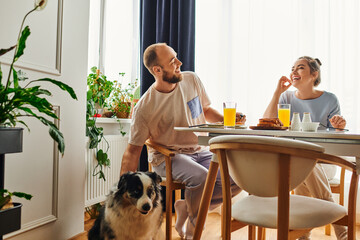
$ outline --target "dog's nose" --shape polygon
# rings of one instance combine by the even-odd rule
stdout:
[[[150,205],[147,203],[143,205],[142,208],[144,211],[149,211],[150,209]]]

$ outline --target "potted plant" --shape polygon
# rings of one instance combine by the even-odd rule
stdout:
[[[48,78],[43,78],[35,80],[29,80],[26,76],[23,71],[15,69],[14,64],[24,53],[26,45],[26,41],[30,34],[30,30],[29,26],[23,27],[26,17],[35,10],[43,9],[48,1],[42,0],[36,0],[34,9],[26,14],[22,22],[18,38],[16,44],[6,49],[0,49],[0,56],[14,50],[14,53],[7,78],[4,78],[0,67],[0,126],[5,127],[10,126],[14,127],[19,123],[23,125],[29,129],[24,120],[29,117],[35,118],[48,127],[50,136],[57,142],[59,151],[63,154],[65,149],[65,145],[63,135],[54,123],[47,118],[42,116],[45,115],[51,119],[59,119],[53,111],[52,104],[44,97],[49,97],[53,93],[37,84],[44,82],[50,83],[58,87],[69,94],[73,99],[77,99],[76,95],[73,89],[66,84],[56,80]]]
[[[0,189],[0,210],[3,210],[8,209],[12,207],[14,207],[14,203],[12,201],[12,197],[15,196],[19,198],[23,198],[27,200],[30,200],[32,197],[32,195],[21,192],[11,192],[6,189]]]
[[[87,101],[97,110],[95,114],[100,114],[100,113],[99,109],[103,109],[106,105],[106,101],[113,89],[113,82],[106,79],[108,78],[100,72],[100,69],[98,69],[95,66],[91,68],[91,73],[88,75],[87,80],[88,91],[87,92]]]
[[[132,103],[134,90],[137,86],[137,80],[133,83],[128,83],[124,88],[122,82],[114,81],[114,87],[109,99],[109,103],[111,110],[115,113],[118,118],[129,118],[131,110]],[[123,80],[125,73],[119,73],[119,74]]]
[[[22,196],[26,198],[30,198],[28,194],[10,192],[4,189],[4,166],[5,154],[18,152],[22,152],[22,128],[16,128],[17,124],[21,124],[30,130],[26,123],[26,118],[35,118],[49,128],[49,133],[56,143],[61,154],[63,155],[65,150],[65,144],[63,135],[56,125],[50,120],[58,119],[57,115],[53,112],[53,105],[46,99],[53,94],[48,90],[39,84],[43,82],[53,84],[69,94],[73,99],[77,99],[76,95],[73,89],[66,84],[56,80],[48,78],[29,80],[23,71],[15,69],[14,65],[24,53],[26,45],[26,41],[30,34],[30,30],[29,26],[23,27],[26,19],[28,15],[37,10],[41,10],[47,5],[47,0],[35,0],[35,7],[25,15],[21,25],[16,44],[6,49],[0,49],[0,56],[13,51],[13,56],[7,77],[3,73],[0,66],[0,170],[0,200],[6,201],[12,196]],[[13,208],[0,211],[0,239],[2,239],[1,235],[5,234],[20,228],[20,211],[21,203],[15,203]]]

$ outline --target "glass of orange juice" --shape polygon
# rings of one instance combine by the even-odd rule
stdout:
[[[278,117],[281,122],[282,122],[284,127],[289,127],[290,123],[290,115],[291,105],[289,104],[278,104]]]
[[[235,128],[236,114],[236,103],[234,102],[225,102],[223,103],[224,117],[224,127],[227,128]]]

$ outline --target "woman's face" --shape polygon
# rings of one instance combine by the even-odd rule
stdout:
[[[298,59],[300,60],[297,60],[292,68],[292,70],[290,76],[290,80],[292,81],[292,85],[297,88],[301,86],[308,86],[306,85],[314,86],[314,80],[315,82],[317,76],[317,72],[311,73],[310,70],[307,60],[303,59]]]

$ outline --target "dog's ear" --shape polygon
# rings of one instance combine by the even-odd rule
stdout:
[[[118,183],[117,189],[118,187],[118,192],[121,194],[125,193],[127,189],[127,183],[129,178],[131,174],[131,172],[129,172],[122,174]]]
[[[157,173],[153,172],[146,172],[146,173],[152,180],[158,184],[163,181],[162,180],[162,179]]]

